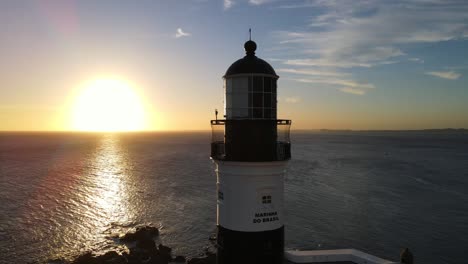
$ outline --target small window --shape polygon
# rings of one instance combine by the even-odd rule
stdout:
[[[265,204],[271,204],[271,202],[272,200],[270,195],[266,196],[262,196],[262,203]]]

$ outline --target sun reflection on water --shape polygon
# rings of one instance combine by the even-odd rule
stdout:
[[[52,171],[47,190],[43,191],[43,196],[56,197],[57,205],[49,218],[40,218],[52,222],[39,230],[34,236],[47,236],[49,240],[47,250],[49,258],[65,258],[70,259],[89,250],[98,254],[103,253],[111,248],[118,251],[126,249],[121,245],[116,245],[112,239],[113,235],[125,232],[137,222],[138,208],[135,195],[138,194],[137,186],[133,181],[133,169],[132,160],[125,147],[119,134],[104,134],[98,135],[90,141],[89,148],[81,148],[79,156],[63,156],[59,163],[60,167]]]
[[[110,235],[114,232],[120,232],[119,227],[125,226],[129,223],[132,223],[134,214],[130,205],[130,194],[132,186],[129,182],[131,174],[130,166],[125,149],[122,148],[118,135],[114,134],[104,135],[98,144],[95,152],[90,160],[89,169],[86,176],[87,180],[83,187],[84,205],[80,212],[83,217],[83,236],[89,241],[101,241],[96,244],[88,245],[89,249],[98,250],[111,244],[112,241],[108,239],[108,235]]]
[[[97,149],[91,169],[90,173],[93,177],[92,181],[92,185],[95,189],[92,196],[88,196],[90,204],[95,206],[90,206],[90,209],[94,211],[106,219],[99,219],[100,222],[113,221],[124,222],[128,221],[129,214],[126,201],[128,195],[127,190],[127,174],[126,165],[127,162],[124,151],[120,147],[118,136],[110,134],[105,136],[102,140],[100,145]]]

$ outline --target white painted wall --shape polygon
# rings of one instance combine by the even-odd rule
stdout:
[[[214,160],[216,167],[218,192],[222,192],[222,200],[218,195],[217,214],[217,223],[222,226],[231,230],[248,232],[265,231],[278,229],[284,225],[283,204],[284,180],[284,175],[287,165],[287,161],[269,162],[231,162]],[[271,196],[271,203],[263,203],[263,196]],[[272,221],[264,221],[267,219]]]

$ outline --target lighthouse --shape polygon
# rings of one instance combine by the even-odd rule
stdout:
[[[211,158],[214,162],[217,179],[217,264],[240,263],[266,263],[270,264],[283,263],[284,247],[284,222],[283,203],[284,177],[287,164],[291,157],[291,147],[289,139],[290,120],[277,119],[277,81],[279,77],[270,64],[254,55],[258,45],[250,39],[244,45],[246,55],[232,64],[223,76],[224,84],[224,119],[211,120],[212,133]]]

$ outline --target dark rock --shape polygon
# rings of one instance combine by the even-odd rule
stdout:
[[[127,258],[128,262],[131,263],[147,263],[144,261],[147,261],[151,259],[151,256],[155,254],[155,252],[150,250],[140,248],[136,247],[138,248],[132,248],[130,249],[130,253]],[[155,248],[154,248],[155,250],[157,249]]]
[[[99,264],[99,262],[96,258],[91,252],[88,252],[76,258],[72,263],[73,264]]]
[[[216,264],[216,254],[209,253],[209,254],[203,257],[195,258],[190,259],[187,263],[188,264]]]
[[[139,248],[144,249],[150,251],[156,248],[156,245],[153,239],[151,238],[142,238],[137,240],[136,245]]]
[[[134,264],[149,263],[152,258],[152,256],[147,252],[141,251],[137,253],[136,254],[134,250],[132,254],[131,252],[130,254],[127,258],[128,263],[130,264]]]
[[[45,263],[50,264],[63,264],[66,262],[62,259],[52,259],[50,260],[49,260]],[[36,262],[31,262],[34,263]]]
[[[119,239],[124,242],[133,242],[139,240],[141,240],[147,238],[151,238],[151,239],[159,235],[159,231],[158,228],[150,226],[145,226],[141,227],[137,227],[135,232],[129,232]]]
[[[400,257],[400,262],[404,264],[413,264],[413,254],[408,250],[410,249],[406,248],[401,252]]]
[[[171,251],[173,250],[169,247],[165,246],[161,244],[160,243],[158,247],[159,253],[160,255],[163,260],[168,262],[172,260]]]
[[[172,261],[175,262],[181,262],[185,263],[186,262],[186,258],[183,256],[177,256],[173,258]]]
[[[127,263],[127,261],[125,257],[121,255],[114,251],[110,251],[106,253],[105,254],[98,257],[96,259],[102,263],[117,264],[123,264]]]
[[[159,244],[158,248],[161,254],[166,255],[171,255],[171,253],[172,249],[169,247],[165,246],[161,244]]]
[[[168,264],[170,260],[169,258],[169,260],[165,257],[159,254],[157,255],[152,256],[151,262],[150,260],[149,263],[154,264]]]

